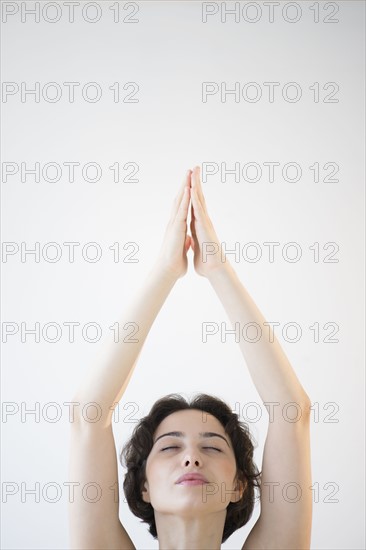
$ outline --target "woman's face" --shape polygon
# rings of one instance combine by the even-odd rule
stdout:
[[[162,421],[156,430],[153,439],[154,443],[146,464],[146,479],[144,486],[146,490],[142,492],[144,502],[150,502],[155,512],[178,513],[188,516],[196,516],[198,511],[215,512],[227,508],[229,503],[239,500],[242,494],[235,482],[236,470],[236,461],[231,441],[220,422],[212,415],[196,409],[191,409],[174,412]],[[207,479],[209,483],[194,485],[177,484],[178,477],[188,473],[199,473]],[[183,435],[164,435],[170,432],[181,432]]]

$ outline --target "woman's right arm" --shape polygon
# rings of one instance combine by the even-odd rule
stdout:
[[[127,386],[146,338],[155,319],[167,297],[178,279],[175,275],[157,264],[151,270],[144,285],[119,321],[119,342],[113,342],[114,335],[110,334],[108,340],[100,350],[94,362],[94,368],[87,371],[87,377],[76,392],[74,396],[75,409],[80,412],[76,416],[76,424],[87,425],[91,428],[106,427],[111,425],[114,407],[121,398]],[[88,415],[97,414],[101,415],[100,419],[94,423],[87,419],[86,414],[82,414],[83,408],[89,403],[97,403],[96,407],[90,406]]]
[[[172,275],[157,268],[152,268],[147,281],[135,301],[129,308],[121,321],[120,327],[124,327],[126,323],[136,323],[138,330],[134,337],[138,341],[129,343],[122,341],[110,344],[111,351],[110,357],[100,361],[92,372],[88,372],[88,377],[77,392],[73,401],[81,405],[76,408],[82,409],[85,404],[92,402],[97,403],[103,416],[96,422],[88,422],[86,415],[78,414],[71,428],[69,474],[69,481],[75,484],[73,499],[69,504],[70,548],[75,549],[116,549],[134,550],[134,544],[119,519],[119,501],[118,466],[112,426],[113,408],[120,399],[126,388],[137,361],[138,356],[153,322],[176,280]]]
[[[114,343],[112,334],[109,335],[109,340],[99,352],[94,362],[95,366],[88,372],[86,380],[82,383],[74,396],[76,402],[81,404],[76,408],[81,412],[87,403],[95,402],[99,408],[98,412],[102,414],[96,425],[105,427],[111,424],[113,410],[123,394],[129,381],[139,355],[152,324],[171,290],[178,279],[185,275],[188,267],[187,252],[191,244],[191,238],[187,234],[187,219],[190,200],[190,177],[191,171],[189,169],[174,200],[169,221],[167,225],[162,245],[157,259],[149,273],[146,282],[132,303],[128,307],[119,323],[120,333],[119,341]],[[83,415],[79,413],[78,420],[85,425]]]
[[[177,280],[187,272],[187,251],[191,243],[190,238],[186,234],[187,228],[186,224],[190,194],[189,189],[190,178],[188,174],[174,202],[172,212],[158,260],[150,271],[146,282],[126,311],[119,324],[123,335],[115,344],[112,335],[94,360],[95,366],[87,373],[87,378],[75,393],[73,401],[79,404],[77,410],[81,412],[87,403],[96,403],[100,418],[95,422],[90,422],[86,414],[78,413],[71,429],[69,473],[69,480],[73,489],[69,504],[70,545],[71,549],[96,550],[118,549],[135,550],[133,543],[119,519],[119,496],[117,456],[112,427],[113,410],[125,391],[141,350],[152,325],[162,306]],[[131,327],[137,329],[132,336]]]

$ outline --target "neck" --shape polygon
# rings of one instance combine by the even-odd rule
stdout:
[[[203,516],[183,516],[174,514],[163,514],[155,512],[155,517],[159,546],[159,550],[220,550],[226,515],[226,510],[221,511]]]

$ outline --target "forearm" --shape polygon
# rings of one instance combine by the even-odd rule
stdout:
[[[98,351],[93,367],[87,373],[87,378],[81,385],[75,395],[75,399],[80,405],[80,410],[85,403],[96,402],[101,409],[103,415],[97,424],[103,426],[111,424],[113,409],[123,394],[127,386],[146,338],[155,319],[177,279],[159,268],[156,263],[151,269],[145,282],[130,304],[119,321],[120,333],[118,342],[114,342],[114,337],[111,333],[103,345]],[[136,330],[132,335],[131,326],[124,329],[125,325],[133,323]],[[127,340],[138,340],[133,342]]]
[[[264,325],[265,319],[248,292],[244,287],[230,263],[226,262],[223,267],[216,270],[210,275],[209,280],[225,309],[234,329],[235,323],[239,323],[239,332],[240,336],[239,345],[248,367],[252,379],[263,402],[278,402],[282,404],[293,402],[306,405],[309,399],[272,330],[268,325]],[[258,342],[251,342],[248,337],[243,337],[243,327],[248,323],[257,323],[260,328]],[[249,329],[250,338],[256,339],[254,329]]]

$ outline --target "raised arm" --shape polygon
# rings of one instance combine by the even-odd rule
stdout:
[[[96,358],[94,366],[76,392],[73,401],[79,403],[79,411],[88,403],[95,402],[102,413],[98,422],[90,422],[80,413],[71,428],[69,474],[70,482],[77,484],[74,491],[74,497],[69,504],[70,547],[74,550],[104,549],[135,550],[133,543],[119,519],[118,478],[118,468],[112,428],[112,420],[113,410],[125,391],[144,343],[155,318],[176,281],[186,273],[188,264],[186,255],[191,243],[190,237],[186,235],[187,227],[186,223],[190,197],[190,171],[186,177],[174,202],[171,215],[157,262],[149,272],[147,280],[124,313],[120,324],[122,328],[131,323],[137,330],[133,336],[134,341],[107,342]]]
[[[167,226],[160,252],[143,285],[135,294],[119,321],[119,327],[121,327],[119,342],[115,343],[112,334],[99,350],[94,361],[93,368],[87,371],[87,377],[76,391],[75,396],[76,401],[80,403],[80,411],[85,403],[96,402],[102,410],[101,420],[97,424],[106,426],[111,424],[113,410],[123,394],[127,386],[147,336],[156,317],[170,292],[178,279],[186,273],[188,264],[187,259],[187,251],[190,246],[190,236],[187,236],[187,217],[190,198],[190,170],[186,176],[174,201],[169,222]]]
[[[255,342],[243,337],[239,341],[239,346],[245,359],[252,379],[263,402],[268,403],[278,403],[282,407],[291,402],[297,403],[299,414],[305,412],[304,407],[308,405],[309,399],[281,346],[265,319],[261,312],[229,263],[225,263],[221,268],[214,271],[210,274],[208,279],[224,307],[233,326],[237,325],[240,334],[242,334],[242,329],[249,323],[258,329]],[[295,416],[294,411],[290,411]]]
[[[221,246],[208,214],[200,180],[199,170],[197,166],[192,173],[192,203],[191,230],[194,242],[194,262],[196,271],[208,279],[224,307],[233,326],[238,323],[240,333],[247,323],[254,323],[259,326],[262,333],[257,342],[251,342],[244,338],[240,338],[239,346],[245,359],[253,381],[260,396],[264,402],[278,402],[284,404],[294,400],[301,405],[308,402],[308,398],[291,365],[274,334],[269,335],[269,326],[264,325],[265,319],[253,300],[239,279],[235,271],[226,257],[221,254]]]
[[[191,228],[195,258],[194,262],[196,271],[207,278],[223,305],[233,327],[239,323],[239,334],[247,323],[254,323],[261,329],[261,337],[255,343],[241,337],[239,345],[254,384],[263,402],[269,404],[271,415],[264,451],[262,468],[261,513],[243,548],[253,550],[257,548],[300,549],[310,548],[312,506],[310,452],[310,400],[273,332],[269,333],[269,327],[265,325],[265,319],[225,256],[221,254],[221,246],[208,214],[200,180],[199,167],[195,167],[192,176],[192,205]]]

